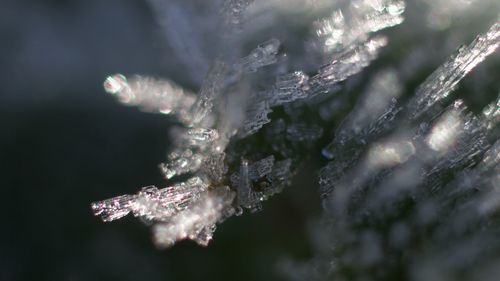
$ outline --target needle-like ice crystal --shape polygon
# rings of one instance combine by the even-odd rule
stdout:
[[[464,78],[467,74],[496,50],[500,44],[500,23],[495,23],[487,32],[478,36],[472,43],[467,46],[462,47],[447,61],[430,75],[426,80],[419,88],[414,96],[408,105],[408,114],[411,119],[416,119],[448,96],[453,91],[460,80]]]

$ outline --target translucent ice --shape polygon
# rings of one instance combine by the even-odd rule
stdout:
[[[221,93],[223,87],[226,70],[226,64],[220,61],[216,61],[211,69],[207,75],[202,85],[200,92],[194,105],[192,111],[192,123],[195,124],[200,123],[213,110],[214,102]]]
[[[291,102],[298,99],[302,99],[307,96],[308,84],[309,76],[300,71],[278,76],[277,80],[273,89],[269,93],[270,106],[276,106]]]
[[[403,13],[405,9],[405,5],[404,1],[398,0],[385,0],[383,1],[364,0],[360,1],[351,1],[345,8],[334,11],[331,17],[316,22],[316,35],[323,40],[323,44],[324,51],[328,52],[332,51],[336,52],[345,50],[349,45],[367,40],[370,33],[399,24],[403,21]]]
[[[95,215],[99,215],[105,221],[110,221],[118,219],[132,212],[134,216],[143,218],[149,220],[160,221],[165,220],[174,214],[186,208],[190,202],[196,199],[200,193],[206,190],[207,186],[200,178],[194,177],[185,182],[181,183],[161,189],[151,186],[143,188],[137,195],[124,195],[109,199],[93,203],[91,206]]]
[[[237,200],[238,204],[244,207],[249,207],[255,204],[255,199],[251,197],[253,197],[253,192],[251,189],[251,184],[249,176],[249,169],[247,160],[242,160],[240,167],[238,176],[237,193]]]
[[[249,72],[255,72],[258,68],[275,63],[277,60],[276,56],[278,52],[278,49],[280,45],[280,41],[273,38],[261,44],[255,49],[247,56],[241,59],[240,66],[244,71]]]
[[[168,162],[160,165],[160,169],[164,175],[167,180],[177,175],[180,175],[195,171],[199,169],[203,161],[203,155],[192,151],[191,149],[187,149],[183,150],[179,150],[171,152],[168,156]]]
[[[397,75],[394,69],[387,69],[379,72],[374,76],[354,107],[338,128],[334,139],[331,144],[324,148],[323,153],[327,158],[331,158],[334,153],[335,147],[343,145],[348,141],[354,141],[360,143],[365,143],[390,128],[396,115],[400,109],[397,104],[397,99],[401,92],[401,86]]]
[[[353,75],[358,73],[377,57],[380,48],[387,44],[387,38],[380,36],[371,39],[365,43],[356,46],[331,62],[321,67],[318,73],[310,79],[310,83],[313,93],[323,90],[322,88],[344,80]]]
[[[266,100],[262,101],[257,101],[249,106],[246,112],[246,117],[240,130],[239,134],[241,137],[245,137],[249,135],[253,134],[259,130],[262,126],[270,122],[270,120],[267,115],[272,111],[267,101]]]
[[[492,129],[499,124],[500,124],[500,94],[499,94],[496,101],[488,105],[483,111],[483,116],[486,120],[488,129]]]
[[[376,144],[369,150],[368,155],[368,162],[372,168],[378,167],[391,166],[396,164],[400,164],[406,162],[411,156],[415,154],[416,150],[412,142],[408,140],[399,140]]]
[[[457,85],[467,74],[496,50],[500,44],[500,23],[495,23],[487,32],[476,37],[474,41],[467,46],[461,48],[448,60],[444,64],[431,74],[419,88],[414,96],[408,104],[408,114],[411,119],[416,119],[444,99],[455,89]]]
[[[213,129],[205,128],[192,128],[194,129],[189,129],[187,132],[187,141],[189,141],[191,145],[199,146],[203,146],[211,143],[215,141],[219,136],[217,131]]]
[[[188,118],[188,112],[196,99],[194,95],[178,86],[173,82],[165,80],[157,80],[152,78],[137,76],[133,76],[130,80],[120,74],[116,74],[107,78],[104,83],[104,87],[107,92],[116,96],[122,104],[137,106],[146,111],[153,112],[157,112],[165,114],[174,114],[182,121],[186,122]]]
[[[461,118],[460,113],[454,110],[447,112],[442,116],[440,118],[432,128],[431,133],[427,136],[426,141],[430,148],[437,152],[444,152],[448,150],[454,143],[456,138],[460,131],[463,125]]]
[[[261,202],[265,196],[270,196],[278,191],[272,188],[278,188],[278,185],[283,183],[283,180],[278,177],[287,174],[289,167],[285,163],[280,163],[279,170],[274,171],[273,168],[275,159],[274,156],[270,156],[250,164],[246,159],[241,161],[239,172],[232,174],[230,178],[232,185],[236,187],[237,193],[237,201],[240,206],[251,210],[254,212],[261,209]],[[254,184],[259,181],[266,182],[272,182],[274,178],[275,186],[268,186],[263,191],[262,187],[256,190]]]
[[[202,194],[200,198],[194,202],[190,208],[178,213],[165,222],[154,225],[153,230],[154,240],[157,246],[162,248],[171,246],[180,240],[187,239],[193,240],[200,245],[206,246],[211,239],[217,223],[223,220],[234,213],[234,209],[230,206],[234,198],[234,192],[230,191],[228,187],[222,186],[212,191]]]

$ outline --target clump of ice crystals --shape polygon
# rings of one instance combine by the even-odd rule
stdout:
[[[402,15],[405,9],[405,5],[404,1],[394,0],[355,0],[350,4],[343,8],[335,10],[330,17],[317,21],[315,24],[317,28],[316,32],[322,43],[322,48],[327,51],[334,51],[343,50],[348,46],[356,42],[361,42],[366,41],[370,33],[402,23],[404,19]]]
[[[145,111],[172,115],[182,126],[173,130],[174,147],[167,156],[167,161],[159,166],[166,180],[174,183],[165,188],[147,187],[134,195],[124,195],[91,204],[93,211],[105,221],[118,219],[130,213],[153,223],[154,240],[158,246],[167,247],[182,239],[191,239],[205,246],[211,238],[216,224],[236,213],[240,213],[242,208],[257,212],[265,199],[283,189],[290,181],[295,162],[300,160],[288,152],[293,147],[302,146],[322,138],[323,128],[312,123],[298,120],[283,124],[274,137],[277,141],[271,151],[276,155],[264,155],[233,143],[242,141],[254,134],[271,121],[268,115],[273,108],[328,93],[333,85],[359,72],[377,57],[380,48],[387,44],[387,38],[380,36],[371,37],[371,33],[401,23],[405,5],[403,1],[356,1],[344,10],[335,10],[332,18],[321,19],[311,25],[316,35],[308,40],[318,46],[319,55],[326,58],[315,73],[308,74],[300,70],[288,70],[282,67],[274,82],[260,90],[248,85],[250,76],[265,70],[271,65],[279,62],[281,41],[273,38],[259,44],[246,55],[238,59],[235,50],[225,47],[220,51],[202,82],[198,94],[194,94],[170,81],[137,76],[129,78],[119,74],[108,77],[105,82],[105,91],[116,96],[122,104],[137,106]],[[253,1],[228,0],[224,2],[219,26],[221,31],[220,39],[239,48],[236,39],[243,37],[244,29],[244,10],[252,5]],[[167,26],[167,34],[177,38],[178,32]],[[177,178],[182,175],[190,176],[189,180],[175,183]],[[165,8],[160,11],[171,15],[169,8]],[[159,7],[159,3],[152,1],[153,6]],[[197,59],[204,60],[198,52]],[[341,16],[344,11],[348,18]]]
[[[368,280],[372,277],[387,281],[388,272],[410,272],[412,280],[456,280],[449,274],[471,265],[463,262],[488,260],[488,243],[498,236],[488,219],[499,212],[499,147],[498,134],[500,97],[484,108],[481,114],[473,114],[462,99],[451,100],[452,93],[463,78],[498,48],[500,32],[498,22],[467,46],[461,48],[424,81],[408,101],[403,95],[405,84],[415,71],[409,68],[419,63],[385,66],[364,84],[351,78],[375,61],[390,39],[377,31],[401,24],[406,4],[402,0],[363,0],[322,3],[327,1],[303,1],[300,5],[320,4],[326,17],[307,22],[311,35],[303,44],[313,53],[311,62],[296,61],[285,53],[290,46],[282,33],[272,34],[277,38],[255,41],[247,40],[262,26],[244,17],[246,8],[259,12],[258,1],[228,0],[222,4],[222,18],[217,25],[221,44],[211,48],[219,51],[213,56],[208,55],[196,36],[181,36],[187,34],[197,34],[213,27],[205,25],[196,31],[176,12],[184,12],[181,1],[173,1],[163,23],[177,55],[192,63],[186,67],[190,77],[198,77],[201,70],[208,72],[203,79],[193,79],[199,82],[199,92],[194,94],[171,81],[137,76],[112,75],[105,82],[105,90],[117,97],[122,104],[136,106],[145,111],[171,115],[179,123],[172,131],[173,145],[160,169],[167,181],[167,188],[145,187],[134,195],[124,195],[93,203],[92,210],[106,222],[131,214],[152,224],[153,238],[158,247],[168,247],[183,239],[190,239],[201,245],[207,245],[219,223],[246,210],[256,212],[262,208],[262,202],[287,186],[304,157],[305,151],[327,138],[322,154],[329,161],[318,174],[325,213],[322,243],[317,257],[304,265],[288,267],[287,273],[293,280]],[[336,125],[333,139],[328,134],[334,116],[345,110],[346,98],[336,94],[343,86],[348,94],[361,89],[361,94],[343,121]],[[321,122],[305,113],[319,109]],[[417,49],[410,58],[417,61],[421,58]],[[499,243],[493,243],[492,251],[500,249]],[[471,254],[470,259],[459,258],[465,253]],[[409,257],[405,255],[405,249],[416,255]],[[410,219],[401,219],[410,212]]]
[[[478,65],[497,50],[500,44],[500,24],[497,22],[467,45],[460,48],[421,84],[406,103],[401,97],[401,84],[406,77],[391,68],[378,71],[349,113],[337,128],[333,140],[323,150],[324,156],[330,160],[320,172],[320,185],[325,213],[322,225],[325,233],[316,257],[305,263],[292,262],[284,265],[285,273],[293,280],[373,280],[446,280],[496,280],[498,276],[498,228],[500,173],[499,127],[500,95],[479,113],[473,113],[463,99],[453,99],[453,92],[461,80]]]
[[[467,74],[496,50],[500,44],[500,23],[495,23],[487,32],[476,37],[470,45],[459,48],[457,52],[440,67],[429,76],[423,84],[421,84],[415,95],[409,103],[407,109],[409,118],[414,120],[434,107],[439,106],[441,101],[445,99],[456,87],[459,81],[464,78]]]
[[[256,2],[230,0],[223,3],[221,25],[223,45],[210,67],[206,63],[207,74],[201,82],[198,94],[192,93],[171,81],[135,76],[128,78],[118,73],[105,80],[105,90],[116,96],[122,104],[137,106],[143,110],[173,116],[178,122],[173,148],[160,168],[169,183],[165,188],[146,187],[134,195],[124,195],[92,204],[92,210],[106,222],[118,219],[130,213],[152,223],[155,243],[162,247],[168,247],[183,239],[191,239],[204,246],[212,237],[217,224],[243,210],[258,211],[266,198],[284,189],[301,159],[297,152],[323,138],[327,131],[304,114],[308,107],[330,110],[343,100],[332,98],[339,83],[359,73],[378,57],[381,49],[390,42],[386,36],[373,33],[402,23],[406,3],[396,0],[358,0],[326,5],[331,9],[327,17],[309,23],[312,35],[305,43],[322,61],[313,68],[300,69],[300,65],[286,58],[287,42],[272,38],[262,43],[252,42],[254,48],[245,54],[241,51],[246,33],[244,11]],[[406,103],[402,97],[403,85],[410,72],[407,65],[385,67],[370,80],[352,109],[337,127],[333,139],[321,152],[330,162],[320,171],[319,180],[332,245],[329,257],[312,266],[317,274],[344,278],[341,264],[360,256],[358,267],[373,269],[382,263],[382,243],[389,244],[394,250],[412,246],[408,244],[416,225],[431,232],[432,247],[417,254],[434,257],[409,263],[416,280],[437,279],[436,268],[452,271],[463,266],[455,259],[439,259],[449,251],[448,237],[464,243],[457,246],[456,251],[469,251],[472,246],[479,256],[485,247],[478,246],[483,237],[496,235],[485,226],[486,218],[500,210],[498,197],[499,151],[498,133],[499,117],[499,99],[485,107],[481,114],[472,113],[461,98],[450,102],[452,93],[463,78],[497,49],[500,43],[500,23],[494,23],[488,31],[478,36],[469,45],[462,47],[424,81]],[[411,221],[398,222],[397,210],[406,201],[415,213]],[[371,227],[388,220],[393,221],[382,234]],[[486,231],[462,238],[473,227],[484,227]],[[270,115],[275,108],[286,114],[275,119]],[[207,61],[206,57],[191,49],[198,61]],[[443,208],[469,201],[460,208]],[[255,148],[251,141],[261,144],[263,139],[267,144]],[[336,264],[332,266],[330,257],[338,257]],[[189,36],[181,40],[196,42]],[[183,174],[188,180],[177,180]],[[428,265],[430,260],[440,267]]]

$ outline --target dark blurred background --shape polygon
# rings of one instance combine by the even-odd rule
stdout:
[[[316,172],[322,163],[312,160],[306,163],[290,188],[264,203],[263,212],[232,218],[218,227],[213,242],[206,248],[184,241],[168,250],[157,250],[151,241],[149,229],[132,217],[105,224],[91,214],[90,202],[126,193],[135,193],[140,187],[148,185],[164,186],[157,166],[165,157],[169,144],[167,132],[170,121],[163,116],[145,113],[121,105],[103,90],[102,83],[106,76],[118,72],[128,74],[136,73],[170,78],[183,86],[196,90],[196,86],[187,78],[186,71],[170,49],[150,7],[143,1],[130,0],[42,1],[2,0],[0,7],[0,175],[3,222],[0,231],[0,280],[281,280],[276,268],[286,259],[306,259],[312,255],[310,239],[311,225],[320,215],[320,202],[316,181]],[[393,40],[396,49],[383,53],[383,58],[389,60],[405,55],[404,47],[418,41],[431,45],[441,40],[441,33],[409,33],[420,20],[418,16],[411,17],[402,27],[403,40]],[[498,78],[489,71],[498,69],[498,59],[472,74],[479,77],[488,72],[489,82],[476,87],[472,77],[458,93],[481,107],[487,102],[469,93],[485,90],[489,100],[498,92]],[[437,44],[436,58],[412,83],[416,85],[448,56],[457,45]],[[477,32],[486,30],[491,21],[475,25],[464,24],[470,29],[459,41],[469,42]]]
[[[140,187],[153,184],[164,187],[157,165],[166,159],[169,119],[122,106],[102,89],[102,84],[106,76],[117,72],[129,74],[137,73],[170,78],[188,87],[193,87],[172,55],[148,5],[143,1],[128,0],[90,1],[1,1],[0,8],[0,177],[3,222],[0,228],[0,280],[272,280],[277,278],[276,265],[286,257],[306,257],[310,256],[307,220],[318,216],[320,204],[313,178],[300,188],[300,182],[289,192],[265,202],[262,213],[232,218],[218,228],[213,242],[206,249],[191,242],[183,242],[168,250],[158,250],[153,245],[148,228],[133,217],[105,224],[91,214],[90,202],[126,193],[135,193]]]

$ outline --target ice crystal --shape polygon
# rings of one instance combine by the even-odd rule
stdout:
[[[360,72],[365,67],[369,65],[369,63],[377,57],[380,48],[387,44],[387,38],[380,36],[372,39],[360,45],[356,45],[345,53],[328,64],[322,66],[315,76],[311,77],[310,82],[313,93],[322,92],[326,87],[344,80],[351,76]]]
[[[318,280],[340,279],[365,280],[366,274],[382,266],[384,270],[378,271],[377,280],[392,278],[407,280],[474,280],[483,269],[474,267],[481,262],[487,263],[500,246],[495,238],[499,234],[495,217],[500,209],[500,202],[497,191],[499,186],[498,98],[484,108],[481,114],[472,113],[463,99],[446,102],[460,80],[488,56],[496,50],[500,42],[497,22],[487,32],[477,37],[470,45],[463,47],[424,81],[406,105],[399,101],[400,81],[393,71],[381,71],[368,86],[369,91],[361,95],[353,109],[337,129],[334,139],[323,151],[325,156],[331,160],[320,172],[320,183],[325,211],[324,224],[329,236],[321,245],[331,250],[318,251],[318,256],[307,264],[286,266],[291,279],[301,276],[312,276]],[[423,237],[427,240],[421,245],[411,244]],[[389,263],[407,255],[409,259]],[[383,117],[391,116],[384,122],[377,122]],[[462,271],[472,275],[461,275]],[[365,114],[373,114],[370,119]]]
[[[312,125],[296,123],[291,125],[287,128],[287,138],[292,140],[301,141],[312,141],[318,139],[322,136],[324,130],[320,127],[315,125]]]
[[[223,10],[225,13],[225,19],[230,26],[237,26],[237,27],[241,25],[244,14],[244,12],[249,5],[254,1],[252,0],[231,0],[229,1],[225,1],[224,5]]]
[[[248,72],[253,72],[257,71],[257,69],[270,64],[276,63],[277,59],[276,56],[278,52],[278,49],[280,45],[280,41],[274,38],[265,42],[260,45],[255,49],[246,57],[242,58],[240,62],[242,69]]]
[[[154,186],[144,187],[137,195],[125,195],[93,203],[92,208],[96,215],[101,216],[104,221],[112,221],[120,218],[132,212],[135,217],[142,217],[148,220],[162,221],[167,219],[174,214],[184,209],[188,206],[190,201],[194,200],[200,193],[206,190],[208,186],[198,177],[194,177],[185,182],[175,185],[159,189]]]
[[[401,92],[401,87],[399,79],[394,69],[387,69],[379,72],[372,80],[366,89],[364,94],[360,96],[359,101],[348,116],[344,120],[337,130],[334,140],[322,150],[322,155],[331,160],[337,152],[335,151],[342,149],[349,142],[366,143],[371,139],[385,132],[394,120],[395,116],[402,109],[398,106],[397,99]]]
[[[252,134],[256,132],[264,125],[271,121],[267,116],[271,111],[271,110],[267,101],[260,101],[250,106],[247,110],[246,115],[246,119],[240,132],[241,137],[245,137]]]
[[[172,245],[179,240],[188,238],[205,247],[210,241],[215,230],[216,223],[233,214],[234,210],[231,206],[235,194],[227,187],[222,186],[212,191],[205,193],[197,200],[189,208],[170,217],[168,221],[159,223],[153,227],[154,239],[157,245],[163,247],[167,247]]]
[[[296,108],[292,103],[326,93],[336,84],[359,72],[377,57],[380,48],[387,44],[387,38],[381,36],[369,37],[372,32],[401,23],[405,4],[401,1],[359,1],[348,6],[345,11],[350,17],[344,18],[340,9],[333,12],[333,18],[319,20],[312,25],[317,35],[313,44],[324,47],[319,48],[320,54],[328,58],[311,76],[300,70],[290,71],[277,75],[275,83],[262,90],[246,89],[243,85],[250,74],[261,71],[263,67],[277,63],[281,42],[274,38],[260,44],[246,56],[239,59],[234,58],[235,50],[224,47],[218,54],[201,85],[198,95],[193,94],[172,82],[137,76],[129,79],[120,74],[109,77],[105,82],[105,90],[114,95],[124,104],[137,106],[146,111],[173,115],[183,126],[172,131],[175,146],[168,155],[166,163],[160,165],[160,170],[168,181],[175,181],[180,175],[192,175],[191,179],[163,189],[148,186],[136,195],[126,195],[94,203],[91,208],[106,221],[117,219],[131,213],[154,223],[155,241],[160,246],[169,246],[181,239],[189,238],[203,245],[209,242],[216,224],[234,213],[233,208],[242,207],[255,211],[260,209],[262,201],[281,190],[288,183],[293,170],[293,162],[290,143],[305,143],[317,140],[323,135],[323,128],[317,125],[299,121],[286,125],[282,119],[274,125],[276,144],[272,145],[278,159],[273,155],[251,162],[244,156],[237,156],[238,145],[230,145],[235,141],[244,139],[254,134],[271,121],[268,115],[272,112],[271,108],[285,105],[287,112]],[[188,31],[168,26],[172,18],[183,24],[174,11],[184,11],[180,4],[174,3],[167,8],[151,0],[159,18],[163,14],[168,15],[166,21],[161,19],[168,36],[174,38],[174,50],[183,56],[190,52],[198,62],[206,61],[207,56],[193,46],[192,38],[178,38]],[[244,11],[253,2],[229,0],[224,3],[222,9],[222,19],[219,23],[221,38],[229,44],[237,44],[237,38],[244,29],[242,24]],[[198,71],[191,68],[194,77],[199,77]],[[181,51],[185,46],[187,53]],[[219,191],[228,189],[226,193]]]
[[[221,92],[223,85],[223,80],[226,69],[226,67],[224,63],[220,61],[216,61],[211,69],[208,73],[202,85],[200,92],[192,110],[192,119],[193,124],[198,124],[212,111],[213,105],[214,100],[216,100]]]
[[[343,50],[348,46],[357,41],[360,42],[366,41],[370,33],[389,27],[400,24],[403,20],[402,14],[405,9],[405,5],[404,1],[398,0],[385,0],[383,1],[365,0],[354,1],[344,9],[338,9],[333,12],[331,17],[323,19],[315,23],[317,28],[316,33],[321,40],[324,50],[328,52]]]
[[[116,96],[120,102],[126,105],[137,106],[146,111],[151,112],[159,112],[165,114],[172,114],[177,116],[180,121],[186,122],[189,117],[188,112],[196,100],[196,96],[170,81],[153,79],[145,77],[137,76],[127,79],[124,75],[116,74],[107,78],[103,86],[107,92]]]
[[[153,186],[144,188],[135,195],[124,195],[91,204],[93,212],[107,222],[131,214],[152,224],[154,240],[159,247],[170,247],[180,240],[190,239],[203,246],[209,243],[218,224],[234,215],[259,211],[267,198],[282,191],[307,157],[322,154],[328,161],[319,172],[319,183],[324,212],[320,235],[328,236],[321,241],[317,256],[307,263],[287,267],[287,275],[298,280],[457,280],[460,271],[475,274],[471,264],[487,261],[493,252],[499,250],[497,221],[491,219],[500,212],[498,127],[500,123],[500,98],[483,108],[480,114],[474,113],[465,97],[454,98],[452,94],[459,82],[477,66],[496,51],[500,43],[500,24],[496,23],[466,46],[462,47],[421,83],[412,96],[405,95],[414,74],[422,70],[422,60],[431,60],[426,48],[413,47],[399,65],[392,63],[374,66],[372,76],[365,80],[363,70],[379,57],[383,48],[393,40],[390,34],[377,34],[381,30],[403,23],[406,3],[399,0],[309,1],[278,11],[268,11],[273,19],[281,20],[286,9],[303,11],[315,3],[325,11],[314,10],[314,16],[297,25],[300,32],[310,30],[301,40],[292,39],[293,31],[273,29],[264,18],[244,17],[247,7],[254,17],[283,2],[277,0],[270,2],[227,0],[220,8],[222,18],[216,24],[199,28],[216,30],[210,55],[204,52],[206,45],[187,35],[202,32],[186,27],[186,19],[171,22],[178,17],[173,11],[185,12],[179,2],[167,5],[168,23],[181,25],[178,30],[171,26],[166,27],[167,37],[174,42],[174,51],[182,57],[193,56],[193,64],[187,68],[199,88],[198,94],[191,93],[173,82],[137,76],[114,75],[105,80],[105,90],[127,105],[134,105],[146,111],[172,115],[178,122],[172,130],[172,148],[160,168],[170,186],[160,189]],[[298,52],[305,52],[304,58],[295,57]],[[204,80],[199,73],[201,68],[206,72]]]
[[[307,96],[308,85],[308,81],[309,77],[304,73],[300,71],[297,71],[292,73],[278,76],[274,87],[269,94],[270,104],[272,106],[278,106],[287,103],[293,102],[294,100],[306,98]]]
[[[430,76],[427,79],[419,88],[413,98],[409,103],[408,108],[408,114],[411,119],[416,119],[434,106],[439,105],[439,102],[447,97],[455,88],[458,82],[487,57],[493,53],[497,49],[500,44],[500,23],[495,23],[486,33],[479,36],[469,45],[460,48],[455,55],[447,61]]]
[[[189,149],[182,151],[175,151],[169,154],[168,157],[169,162],[166,164],[160,164],[160,169],[163,173],[166,179],[169,179],[175,176],[184,174],[198,170],[202,163],[203,158],[200,154],[196,153]]]

